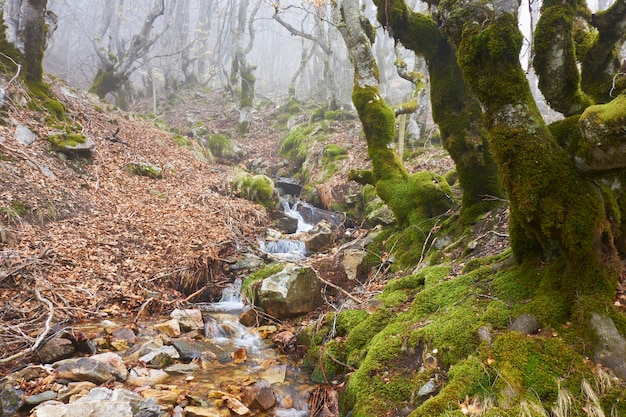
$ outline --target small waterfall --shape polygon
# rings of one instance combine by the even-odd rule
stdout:
[[[240,291],[242,282],[241,278],[237,278],[233,283],[226,286],[223,290],[221,298],[219,302],[211,304],[212,310],[217,311],[221,311],[242,310],[244,306]]]
[[[277,239],[279,240],[265,241],[261,242],[260,248],[265,252],[273,254],[282,259],[290,261],[297,261],[303,259],[306,254],[306,247],[304,242],[298,240],[288,239]]]
[[[283,208],[283,212],[289,217],[294,218],[298,220],[298,224],[297,228],[296,233],[303,232],[307,232],[315,226],[306,222],[301,214],[298,210],[298,206],[300,205],[300,201],[298,200],[291,206],[287,198],[283,197],[281,200],[281,204]]]

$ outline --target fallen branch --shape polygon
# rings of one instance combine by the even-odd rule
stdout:
[[[45,322],[45,328],[39,335],[32,346],[22,351],[10,356],[6,358],[0,359],[0,364],[4,364],[21,357],[34,352],[37,350],[49,332],[51,328],[51,322],[54,316],[54,307],[51,301],[43,297],[36,287],[34,290],[37,300],[43,303],[48,307],[49,313],[47,318]]]
[[[363,302],[342,288],[322,278],[321,278],[318,273],[318,278],[322,283],[338,290],[351,299],[359,304],[362,304]]]

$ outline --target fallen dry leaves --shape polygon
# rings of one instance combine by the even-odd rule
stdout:
[[[91,161],[63,160],[53,153],[45,138],[52,129],[45,123],[43,115],[9,101],[7,112],[12,124],[0,126],[0,300],[3,306],[0,312],[0,360],[31,344],[42,330],[49,311],[35,296],[35,288],[54,305],[53,330],[68,322],[122,314],[135,310],[150,296],[170,304],[201,288],[206,288],[194,301],[215,297],[228,279],[224,271],[227,259],[248,247],[253,247],[267,222],[266,211],[248,201],[221,195],[215,191],[222,188],[230,171],[229,167],[202,163],[172,141],[170,134],[154,127],[150,122],[100,103],[91,96],[54,82],[53,91],[66,106],[68,118],[82,126],[84,135],[96,141],[96,151]],[[129,174],[124,167],[129,162],[141,162],[163,167],[164,179],[155,179]],[[30,146],[21,145],[13,138],[16,124],[24,125],[37,134],[37,140]],[[12,98],[17,102],[19,90]]]

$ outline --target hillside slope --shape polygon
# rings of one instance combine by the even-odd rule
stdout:
[[[29,345],[42,328],[44,320],[53,311],[51,325],[59,326],[68,321],[95,318],[135,310],[150,297],[160,299],[151,308],[184,298],[201,284],[209,284],[195,299],[209,299],[219,293],[224,283],[223,267],[227,258],[256,240],[267,220],[267,213],[263,208],[242,199],[225,197],[215,192],[225,181],[230,168],[199,161],[187,150],[173,143],[170,133],[155,128],[153,124],[99,102],[91,95],[70,89],[61,83],[52,82],[52,91],[66,107],[66,118],[82,127],[82,134],[96,143],[92,159],[67,158],[52,149],[46,138],[56,130],[44,110],[28,110],[28,94],[14,85],[7,93],[0,134],[0,300],[4,306],[0,318],[4,324],[0,332],[0,359]],[[163,168],[163,178],[158,179],[132,174],[127,168],[128,163],[145,163]],[[26,127],[37,136],[35,141],[26,147],[15,139],[16,126]]]

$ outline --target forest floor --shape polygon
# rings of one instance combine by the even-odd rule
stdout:
[[[272,127],[277,106],[266,106],[255,114],[253,130],[249,137],[236,141],[243,153],[240,161],[207,163],[173,141],[171,132],[155,127],[156,118],[122,111],[57,81],[51,81],[52,91],[65,106],[69,122],[82,126],[82,133],[96,142],[95,152],[90,160],[60,158],[45,138],[56,130],[45,121],[49,115],[41,110],[28,110],[28,94],[16,85],[9,89],[2,115],[7,122],[0,125],[0,304],[0,375],[10,371],[15,364],[16,355],[27,353],[47,334],[75,322],[135,316],[150,298],[150,313],[157,313],[193,302],[215,299],[229,280],[228,266],[246,252],[255,250],[269,223],[268,214],[264,208],[228,194],[225,185],[234,168],[256,158],[277,165],[286,163],[278,154],[280,132]],[[194,123],[200,122],[211,132],[229,134],[236,130],[238,113],[230,100],[219,93],[187,92],[175,101],[160,103],[159,108],[167,108],[164,119],[169,127],[184,135]],[[445,256],[459,260],[459,271],[465,259],[499,253],[508,247],[506,207],[487,214],[467,239],[474,242],[472,253],[461,253],[458,247]],[[367,163],[365,144],[361,137],[359,120],[334,122],[332,141],[350,150],[351,158],[343,162],[348,168]],[[449,170],[453,165],[440,148],[433,147],[412,169]],[[163,167],[163,179],[154,179],[130,174],[125,166],[133,161]],[[318,257],[317,262],[324,277],[347,290],[351,290],[332,264]],[[38,137],[32,145],[24,146],[13,139],[17,125],[25,126]],[[389,277],[382,276],[369,282],[371,295],[379,291]]]

